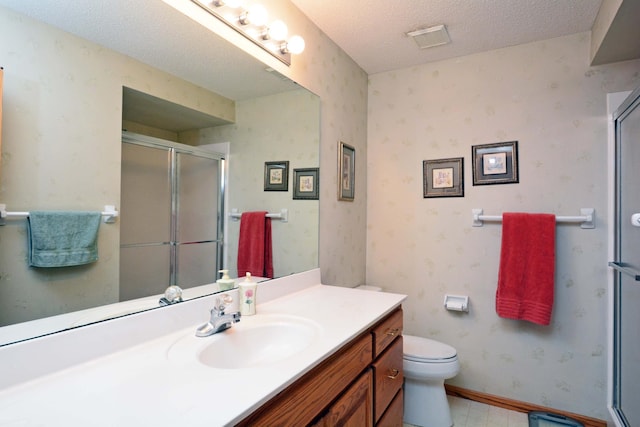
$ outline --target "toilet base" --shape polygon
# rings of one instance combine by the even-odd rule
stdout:
[[[444,380],[438,380],[420,381],[405,377],[404,392],[404,412],[403,421],[416,426],[425,427],[449,427],[453,426],[453,422],[449,405],[444,387]]]

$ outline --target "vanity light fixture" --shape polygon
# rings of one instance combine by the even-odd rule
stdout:
[[[294,35],[288,38],[288,27],[282,20],[276,20],[269,22],[267,10],[260,4],[245,5],[243,0],[191,0],[197,5],[262,48],[287,65],[291,66],[291,54],[301,54],[305,47],[304,39],[298,35]]]

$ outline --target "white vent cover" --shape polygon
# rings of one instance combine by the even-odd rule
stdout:
[[[438,25],[409,32],[405,35],[412,37],[415,41],[420,49],[424,49],[450,43],[451,41],[445,25]]]

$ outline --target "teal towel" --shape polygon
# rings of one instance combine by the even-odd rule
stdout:
[[[81,265],[94,262],[98,260],[97,236],[101,218],[101,212],[75,212],[53,211],[49,212],[33,211],[29,213],[28,222],[29,246],[29,265],[35,267],[60,267]]]

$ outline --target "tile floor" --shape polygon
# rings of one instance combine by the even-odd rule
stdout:
[[[527,413],[522,413],[480,403],[457,397],[449,396],[448,397],[454,423],[454,427],[529,427]],[[404,427],[413,427],[408,424],[404,424]]]

